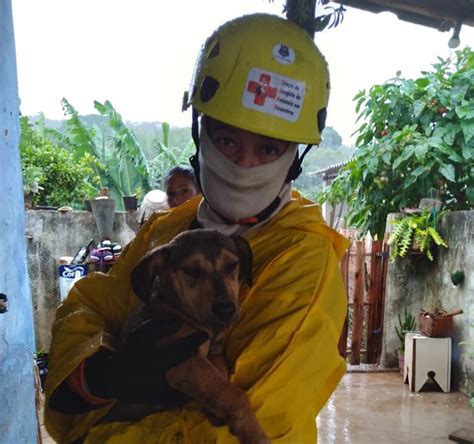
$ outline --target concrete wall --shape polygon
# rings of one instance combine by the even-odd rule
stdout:
[[[474,362],[461,359],[462,348],[457,345],[462,341],[474,341],[474,329],[469,329],[469,323],[474,321],[474,211],[448,213],[439,228],[451,248],[439,250],[434,262],[423,261],[415,262],[405,258],[389,265],[388,269],[383,343],[381,364],[388,367],[397,366],[394,349],[399,345],[395,330],[397,315],[407,307],[412,313],[417,315],[421,308],[429,308],[434,305],[434,300],[439,297],[444,308],[448,309],[463,308],[464,314],[454,317],[455,327],[453,339],[453,373],[455,381],[460,381],[459,385],[461,390],[466,393],[473,391]],[[57,259],[61,256],[72,255],[92,238],[97,242],[99,238],[95,221],[91,213],[71,211],[64,214],[56,211],[28,210],[26,214],[26,232],[28,251],[28,266],[30,275],[35,318],[36,340],[38,347],[48,350],[55,311],[60,301],[58,285]],[[136,225],[136,213],[115,213],[113,232],[113,240],[123,245],[127,244],[134,236]],[[463,270],[466,276],[462,285],[455,287],[451,284],[450,273],[455,270]]]
[[[58,267],[58,259],[62,256],[73,256],[82,245],[86,245],[90,239],[94,239],[94,246],[100,241],[96,223],[92,213],[84,211],[71,211],[63,213],[58,211],[38,210],[27,210],[25,233],[27,241],[27,257],[34,311],[36,339],[36,345],[38,349],[49,350],[51,335],[51,330],[56,310],[60,302]],[[136,213],[115,212],[112,240],[124,246],[134,237],[136,226]]]
[[[0,440],[1,444],[32,443],[36,442],[37,423],[34,398],[35,394],[34,387],[33,370],[34,336],[31,297],[29,289],[26,262],[26,250],[24,234],[24,222],[22,180],[19,150],[19,103],[11,0],[0,0],[0,293],[7,296],[8,310],[0,314]]]
[[[398,259],[388,267],[385,307],[384,336],[381,364],[385,366],[396,366],[395,348],[400,344],[395,332],[398,313],[403,313],[406,306],[416,317],[421,309],[429,309],[439,305],[449,311],[460,307],[464,313],[454,317],[454,330],[452,338],[452,369],[454,388],[468,394],[474,393],[474,361],[462,356],[463,352],[467,351],[467,346],[458,346],[461,341],[471,342],[471,350],[474,350],[474,327],[469,327],[474,321],[474,211],[449,212],[441,222],[439,230],[448,243],[449,249],[439,248],[433,263],[426,260],[413,261],[409,258]],[[454,286],[451,282],[450,273],[457,270],[464,270],[465,277],[462,285]]]

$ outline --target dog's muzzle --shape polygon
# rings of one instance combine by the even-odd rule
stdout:
[[[233,319],[236,312],[236,308],[234,304],[230,302],[223,302],[221,303],[216,303],[212,305],[212,311],[214,315],[217,319],[225,324],[230,323]]]

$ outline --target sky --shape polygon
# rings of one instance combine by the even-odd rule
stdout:
[[[284,1],[278,0],[118,0],[14,0],[13,10],[21,114],[30,116],[42,112],[50,119],[64,119],[60,101],[64,96],[80,114],[97,113],[93,106],[94,100],[101,102],[109,100],[125,120],[134,122],[149,121],[167,122],[174,126],[190,126],[190,111],[181,112],[182,94],[188,89],[195,61],[201,45],[216,27],[230,19],[247,13],[264,12],[282,15]],[[346,144],[354,142],[352,134],[357,127],[353,97],[361,90],[394,77],[399,69],[406,78],[417,78],[422,70],[428,70],[438,57],[447,57],[451,51],[447,44],[452,32],[445,32],[400,21],[390,13],[374,14],[348,7],[343,23],[336,28],[316,34],[315,42],[327,59],[331,77],[331,89],[327,124],[339,132]],[[467,45],[474,47],[474,28],[465,26],[461,29],[461,48]]]

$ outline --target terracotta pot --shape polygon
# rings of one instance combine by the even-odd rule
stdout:
[[[453,316],[458,314],[462,314],[463,311],[460,308],[449,313],[441,311],[440,313],[435,314],[428,312],[424,312],[420,313],[418,320],[419,327],[421,332],[427,336],[432,337],[446,337],[452,335],[453,327]]]

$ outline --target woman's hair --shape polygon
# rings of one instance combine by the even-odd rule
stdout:
[[[190,166],[186,165],[178,165],[170,169],[165,178],[164,184],[166,188],[171,177],[177,174],[180,174],[186,177],[192,181],[196,188],[197,190],[197,184],[195,176],[194,171]]]

